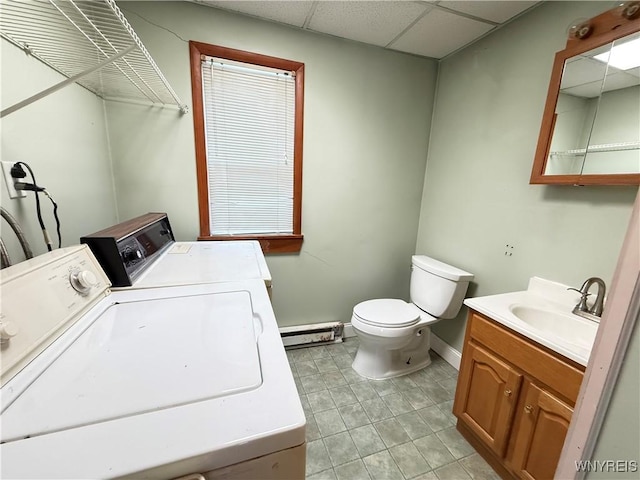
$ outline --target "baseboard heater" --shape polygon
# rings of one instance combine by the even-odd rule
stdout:
[[[284,346],[290,348],[302,347],[314,345],[337,343],[342,342],[344,329],[344,324],[340,322],[333,322],[329,323],[322,323],[279,328]]]

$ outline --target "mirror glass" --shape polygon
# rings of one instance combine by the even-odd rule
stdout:
[[[640,32],[565,60],[559,95],[555,110],[549,154],[544,171],[545,175],[579,175],[640,173]]]

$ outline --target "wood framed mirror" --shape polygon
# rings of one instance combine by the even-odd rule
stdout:
[[[556,53],[530,181],[531,184],[604,185],[640,185],[640,2],[628,2],[575,26],[571,33],[564,50]],[[626,63],[619,63],[624,50],[631,52]]]

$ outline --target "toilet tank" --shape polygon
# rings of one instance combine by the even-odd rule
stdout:
[[[413,255],[412,260],[412,269],[410,287],[410,294],[411,300],[414,304],[434,317],[447,319],[455,317],[460,310],[469,282],[473,279],[474,275],[460,269],[423,255]]]

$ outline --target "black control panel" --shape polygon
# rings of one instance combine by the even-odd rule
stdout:
[[[131,286],[137,277],[156,260],[163,251],[175,240],[167,215],[163,213],[150,213],[113,226],[90,235],[84,236],[79,241],[88,245],[109,277],[114,287]]]

